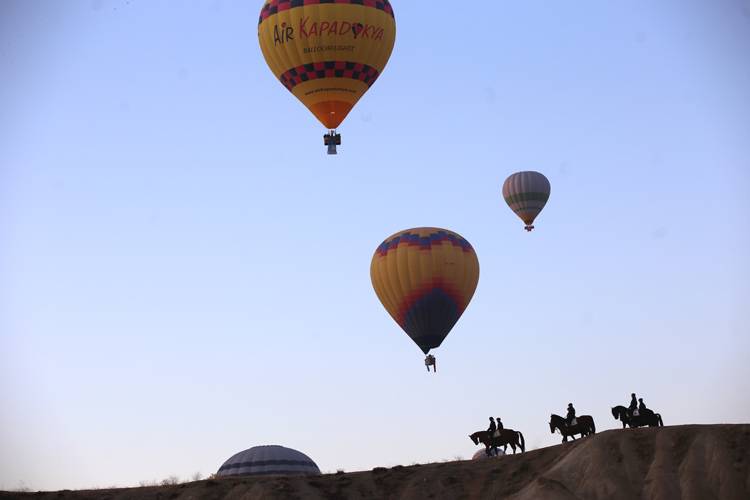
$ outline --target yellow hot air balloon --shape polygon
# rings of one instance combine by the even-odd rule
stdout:
[[[378,297],[390,315],[425,354],[442,343],[468,305],[476,289],[479,276],[479,264],[477,256],[469,242],[456,233],[445,229],[427,227],[410,229],[397,233],[386,239],[377,249],[372,259],[370,273],[373,286]],[[425,363],[434,365],[434,357],[429,355]]]
[[[326,138],[330,153],[335,154],[335,145],[340,143],[340,136],[334,132],[353,107],[377,79],[384,69],[394,46],[396,29],[394,13],[388,0],[266,0],[261,11],[258,29],[259,43],[267,64],[282,84],[300,100],[330,132]]]

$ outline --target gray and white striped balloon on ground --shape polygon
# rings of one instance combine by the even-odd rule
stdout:
[[[305,454],[296,450],[276,445],[267,445],[265,446],[257,446],[235,454],[224,463],[217,472],[217,476],[276,475],[320,475],[320,471],[317,465]]]
[[[489,458],[494,458],[497,456],[504,456],[505,452],[501,449],[498,450],[498,454],[496,456],[494,455],[490,457],[487,456],[485,449],[482,449],[475,452],[472,457],[472,460],[483,460]]]
[[[549,181],[543,174],[535,171],[521,171],[513,174],[506,179],[503,185],[502,192],[504,199],[508,205],[525,224],[525,228],[528,232],[534,229],[534,221],[544,207],[550,197],[551,187]]]

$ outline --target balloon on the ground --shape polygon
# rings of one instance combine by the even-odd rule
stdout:
[[[521,171],[513,174],[506,179],[503,185],[502,192],[504,198],[507,204],[526,225],[525,228],[528,232],[534,229],[534,221],[544,207],[549,198],[551,189],[549,181],[543,174],[533,171]]]
[[[479,262],[476,254],[469,242],[456,233],[445,229],[425,227],[405,230],[390,236],[376,250],[371,262],[371,278],[376,294],[390,315],[425,354],[440,345],[466,309],[476,289],[479,277]]]
[[[320,471],[317,465],[305,454],[296,450],[276,445],[266,445],[253,447],[238,453],[229,458],[218,470],[217,476],[274,475],[319,475]]]
[[[489,457],[487,456],[486,451],[485,449],[482,449],[475,452],[472,457],[472,460],[481,460],[489,458],[494,458],[495,456],[494,455]],[[499,449],[497,453],[497,456],[504,456],[505,452],[501,449]]]
[[[388,0],[266,0],[261,10],[258,29],[259,43],[265,59],[276,78],[310,110],[327,129],[336,129],[357,102],[375,82],[383,71],[394,47],[396,28],[394,13]]]

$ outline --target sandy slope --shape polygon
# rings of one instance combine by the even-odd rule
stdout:
[[[0,500],[9,498],[142,500],[171,499],[192,500],[287,499],[404,499],[504,498],[516,500],[541,499],[624,499],[750,500],[750,425],[693,425],[637,430],[611,430],[576,442],[490,460],[454,462],[386,469],[311,478],[271,477],[210,480],[165,487],[25,494],[0,492]]]

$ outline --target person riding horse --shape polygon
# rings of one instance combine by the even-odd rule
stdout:
[[[572,426],[575,419],[576,414],[575,409],[572,404],[573,403],[569,403],[567,410],[566,423],[570,428],[571,424]]]
[[[491,449],[497,456],[498,450],[497,446],[495,443],[495,435],[497,428],[497,426],[493,417],[489,417],[490,423],[488,429],[487,428],[488,441],[492,445],[487,447],[488,457]]]
[[[646,417],[647,416],[652,415],[655,413],[653,411],[647,408],[642,398],[637,399],[639,402],[638,409],[640,416]]]
[[[500,419],[498,419],[499,429],[493,418],[490,418],[490,427],[486,430],[479,431],[472,433],[469,437],[475,445],[481,444],[485,445],[486,456],[498,456],[498,447],[502,446],[505,453],[509,444],[515,453],[517,446],[523,454],[525,450],[525,441],[522,433],[511,429],[504,428]]]
[[[635,393],[631,393],[631,401],[629,406],[628,409],[631,415],[633,415],[635,410],[637,410],[638,406],[638,404]]]
[[[497,430],[500,434],[503,431],[504,427],[500,417],[497,417],[496,420],[497,426]]]
[[[495,432],[497,428],[495,421],[493,417],[489,417],[490,423],[488,428],[487,431],[490,437],[494,437]]]
[[[568,410],[567,417],[554,414],[550,415],[550,420],[549,425],[551,434],[558,430],[563,437],[563,442],[567,441],[568,437],[572,437],[575,441],[575,435],[579,434],[583,437],[590,435],[595,434],[596,428],[593,419],[590,415],[586,415],[576,416],[575,410],[570,403]]]

